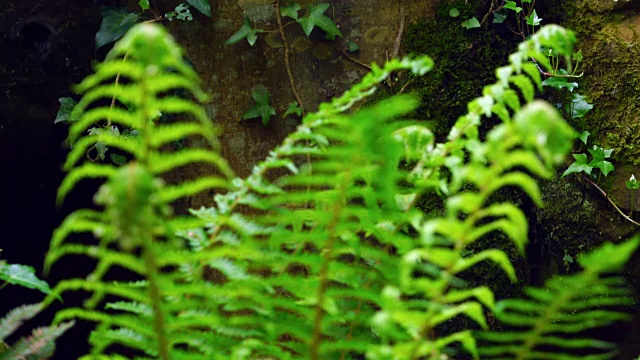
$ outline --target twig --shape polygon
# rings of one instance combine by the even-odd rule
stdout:
[[[305,107],[299,94],[296,88],[290,65],[289,55],[290,55],[289,45],[285,34],[281,16],[280,11],[280,0],[275,0],[274,4],[275,8],[276,17],[278,25],[278,29],[282,40],[284,51],[284,60],[286,69],[288,76],[289,82],[295,99],[298,103],[298,107],[302,108],[304,114]]]
[[[415,79],[415,77],[406,82],[401,88],[398,93],[398,94],[402,94],[406,89]]]
[[[120,79],[121,75],[121,71],[119,70],[116,75],[114,87],[114,94],[112,97],[107,118],[107,123],[106,127],[107,127],[111,126],[112,121],[111,120],[111,116],[110,118],[111,111],[115,106],[116,98],[116,94],[115,89],[119,84]],[[128,49],[122,60],[122,63],[125,63],[129,54],[129,53]]]
[[[489,16],[495,12],[501,10],[503,7],[503,5],[498,7],[497,5],[497,1],[496,0],[492,0],[491,3],[490,7],[487,13],[485,14],[480,23],[480,25],[484,24],[487,21]]]
[[[396,58],[399,56],[400,48],[402,40],[402,36],[404,31],[405,20],[404,15],[404,6],[402,2],[400,4],[400,22],[397,35],[395,41],[393,50],[391,58]]]
[[[583,176],[583,178],[599,191],[609,202],[617,211],[623,218],[637,226],[640,226],[640,223],[639,223],[635,221],[629,216],[624,213],[617,205],[608,195],[607,193],[594,182],[586,176]]]
[[[349,55],[346,49],[343,49],[343,54],[346,58],[359,65],[365,68],[370,71],[371,71],[371,67],[370,66],[366,64],[361,62],[355,58]]]

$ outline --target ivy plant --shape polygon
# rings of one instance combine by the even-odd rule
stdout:
[[[284,50],[284,64],[287,70],[289,81],[295,100],[282,117],[295,114],[300,118],[305,112],[302,100],[296,88],[290,65],[289,55],[290,51],[284,28],[290,24],[298,23],[305,35],[309,36],[316,27],[323,31],[327,39],[333,40],[337,36],[343,36],[337,24],[324,14],[331,4],[323,3],[312,5],[300,17],[300,11],[305,10],[295,1],[281,7],[280,0],[276,0],[274,4],[277,22],[279,30],[266,30],[253,27],[248,17],[244,17],[241,27],[225,41],[225,45],[232,45],[246,39],[250,46],[254,46],[258,39],[258,34],[268,32],[279,31]],[[258,94],[254,91],[252,95],[257,104],[243,115],[242,120],[260,116],[265,126],[269,121],[270,117],[275,115],[275,109],[267,105],[267,101],[264,101],[265,93]],[[353,52],[359,49],[357,44],[351,41],[348,44],[349,51]],[[289,23],[283,24],[282,17],[293,19]],[[295,101],[296,107],[290,107]],[[260,103],[256,98],[256,94],[260,99]]]
[[[206,16],[211,18],[211,8],[208,0],[187,0],[177,5],[174,10],[167,13],[162,16],[158,14],[150,7],[149,0],[139,0],[140,11],[136,12],[129,12],[126,7],[103,7],[101,11],[102,21],[100,28],[95,37],[96,43],[96,48],[100,48],[119,39],[134,25],[143,21],[160,21],[164,18],[170,21],[174,19],[190,21],[194,18],[189,8],[193,7]]]
[[[293,17],[302,28],[305,33],[308,37],[316,26],[324,31],[328,39],[333,39],[337,36],[343,36],[336,24],[328,17],[324,13],[330,6],[327,2],[309,6],[308,15],[303,17],[297,17],[297,13]],[[288,13],[283,13],[282,16],[289,16]]]
[[[591,156],[590,161],[588,155],[583,153],[573,154],[575,161],[565,171],[562,175],[562,177],[566,176],[572,173],[576,173],[583,172],[591,176],[593,169],[599,169],[602,174],[606,177],[610,172],[614,170],[614,165],[608,160],[611,156],[613,149],[604,149],[595,145],[594,144],[592,149],[588,149],[588,152]],[[581,134],[580,139],[584,145],[587,145],[587,141],[590,134],[587,130]]]
[[[269,123],[271,116],[275,115],[276,113],[275,109],[269,104],[269,99],[270,95],[267,89],[261,86],[255,88],[252,92],[252,97],[254,100],[255,104],[248,110],[242,115],[242,119],[245,120],[260,117],[264,126],[265,126]]]

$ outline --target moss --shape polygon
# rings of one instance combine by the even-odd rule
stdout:
[[[640,107],[640,49],[636,45],[640,38],[633,28],[624,25],[625,21],[636,15],[635,11],[626,10],[617,12],[613,10],[602,10],[596,0],[583,0],[583,1],[567,3],[564,7],[569,15],[564,25],[576,31],[579,41],[578,47],[584,54],[583,67],[585,75],[580,81],[580,93],[586,96],[596,106],[581,122],[572,124],[579,130],[589,130],[593,135],[594,142],[605,148],[613,148],[616,160],[626,163],[640,164],[640,121],[638,114]]]
[[[422,99],[422,105],[415,114],[417,118],[429,121],[433,124],[432,129],[439,140],[443,140],[446,135],[459,116],[467,112],[467,102],[480,95],[484,85],[490,84],[495,81],[494,69],[507,62],[507,58],[518,42],[512,35],[499,36],[491,29],[464,29],[461,25],[462,20],[475,16],[475,9],[471,4],[461,0],[450,4],[446,3],[440,4],[435,19],[424,19],[409,26],[403,42],[405,53],[426,54],[432,57],[436,63],[434,69],[424,77],[416,78],[407,90],[417,92]],[[459,8],[461,15],[457,18],[451,18],[447,13],[452,6]]]

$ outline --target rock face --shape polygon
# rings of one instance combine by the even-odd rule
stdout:
[[[59,106],[58,98],[72,95],[70,88],[91,72],[91,62],[97,58],[93,39],[101,21],[98,5],[91,1],[81,0],[50,1],[42,0],[25,0],[21,1],[4,1],[0,9],[0,197],[1,259],[13,263],[27,264],[34,267],[40,275],[44,255],[48,248],[52,230],[60,223],[63,210],[55,206],[55,193],[63,175],[60,167],[66,151],[62,145],[66,135],[66,126],[53,124]],[[36,291],[10,286],[7,293],[0,295],[0,318],[9,310],[19,305],[40,302],[43,296]],[[82,348],[72,341],[61,343],[59,359],[71,359],[82,355]],[[58,269],[47,280],[53,283],[59,278],[70,276],[84,264],[76,264],[65,269]],[[85,337],[86,329],[81,325],[69,330],[70,339]],[[46,323],[53,315],[51,309],[39,319],[39,324],[30,323],[24,330]],[[88,205],[91,197],[87,196],[82,206]]]
[[[212,19],[197,15],[193,22],[171,22],[170,29],[203,79],[205,87],[212,99],[207,108],[215,124],[220,128],[223,154],[239,176],[248,176],[254,164],[267,156],[268,152],[300,123],[296,117],[282,117],[289,103],[295,101],[285,65],[283,44],[279,34],[272,0],[214,1],[212,3]],[[360,46],[359,52],[348,55],[360,62],[369,65],[373,62],[380,64],[397,54],[397,34],[418,18],[433,17],[435,1],[399,1],[377,0],[340,0],[331,2],[325,14],[335,21],[344,36],[328,41],[321,30],[315,29],[308,38],[297,23],[284,27],[290,53],[289,59],[294,83],[306,111],[315,111],[320,103],[340,94],[361,78],[368,70],[350,59],[343,53],[348,41],[353,41]],[[256,86],[265,86],[271,94],[271,104],[277,112],[266,127],[258,119],[242,121],[242,114],[254,104],[250,94]],[[253,26],[270,32],[258,34],[258,40],[252,48],[245,40],[233,45],[224,45],[225,41],[240,28],[245,15]],[[188,205],[198,207],[211,197],[205,194]],[[305,9],[317,1],[297,1]],[[286,25],[292,19],[284,17],[283,21]]]

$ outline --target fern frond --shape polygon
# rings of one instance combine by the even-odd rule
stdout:
[[[585,331],[628,319],[629,314],[621,311],[620,307],[634,305],[635,301],[631,290],[621,278],[605,276],[609,273],[619,270],[640,243],[640,238],[636,237],[619,245],[606,244],[588,255],[581,255],[578,260],[583,269],[579,274],[564,276],[557,276],[549,280],[543,289],[526,289],[528,299],[509,299],[501,301],[496,305],[495,316],[503,323],[514,328],[505,333],[491,332],[479,333],[479,337],[487,344],[479,349],[484,358],[539,359],[583,359],[583,355],[573,353],[577,349],[590,354],[590,358],[610,359],[616,356],[615,344],[588,337]]]
[[[59,337],[67,330],[73,326],[74,322],[68,322],[54,326],[37,328],[32,332],[31,336],[23,338],[3,352],[0,352],[0,360],[31,359],[46,359],[52,356],[55,349],[54,341]]]
[[[42,304],[32,304],[30,305],[23,305],[10,311],[4,318],[0,319],[0,341],[3,341],[16,330],[21,326],[23,322],[30,319],[36,315],[40,312],[42,308]]]
[[[175,95],[178,91],[201,101],[206,99],[195,72],[183,63],[180,50],[161,27],[145,24],[133,28],[112,50],[104,63],[96,68],[96,73],[83,81],[75,90],[85,93],[74,111],[81,118],[70,127],[70,138],[75,144],[67,160],[66,168],[71,170],[59,189],[60,200],[82,179],[103,177],[107,180],[95,197],[96,203],[103,207],[102,211],[82,210],[70,216],[56,232],[46,261],[47,269],[65,255],[81,255],[95,258],[98,263],[86,279],[70,279],[59,283],[47,300],[64,292],[82,290],[91,294],[83,309],[73,308],[58,312],[55,322],[78,318],[96,322],[98,326],[91,338],[93,349],[92,355],[98,357],[116,344],[140,350],[150,356],[168,360],[173,354],[178,358],[196,350],[196,346],[178,350],[189,341],[178,339],[177,334],[186,334],[185,340],[197,338],[201,328],[219,323],[215,309],[229,298],[251,295],[247,290],[222,290],[194,281],[203,275],[192,271],[172,273],[165,269],[185,269],[196,260],[222,270],[231,278],[241,276],[240,267],[224,263],[223,259],[205,262],[205,257],[191,257],[175,248],[179,241],[174,234],[203,224],[201,220],[170,219],[169,203],[209,189],[227,189],[233,173],[228,165],[213,149],[217,148],[216,133],[201,106]],[[118,149],[132,160],[120,169],[110,165],[84,164],[77,166],[85,153],[98,142]],[[199,178],[173,186],[165,186],[159,176],[184,166],[198,163],[213,164],[216,175]],[[103,131],[76,141],[85,130],[106,124],[137,129],[138,136],[127,139],[120,137],[117,132]],[[204,140],[205,148],[171,151],[167,144],[196,136]],[[115,267],[129,273],[130,278],[147,280],[140,286],[105,280]],[[74,244],[68,236],[77,232],[92,232],[98,241],[94,244]],[[213,316],[186,319],[183,309],[173,303],[209,311]],[[169,124],[155,119],[159,113],[179,115],[194,120]],[[111,107],[96,106],[96,101],[112,97],[115,101]],[[117,75],[124,81],[112,83]],[[105,304],[106,297],[117,301]]]
[[[112,166],[100,164],[87,163],[73,169],[64,179],[58,190],[57,199],[58,203],[61,203],[69,192],[73,189],[78,182],[85,179],[108,178],[116,174],[116,169]]]

